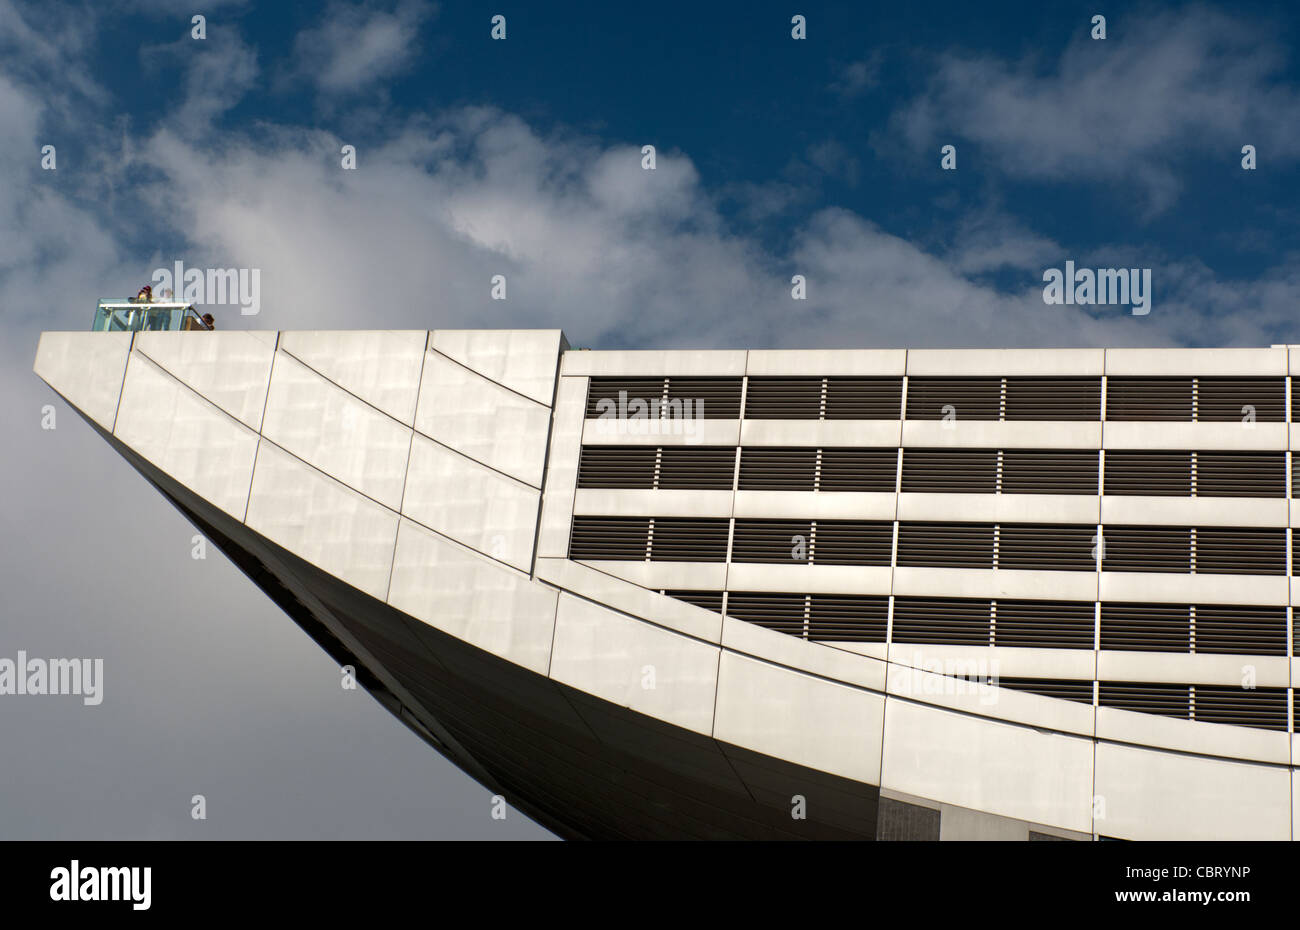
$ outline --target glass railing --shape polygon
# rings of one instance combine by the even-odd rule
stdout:
[[[125,299],[99,299],[91,331],[161,331],[208,330],[207,326],[198,315],[193,305],[174,301],[149,301]]]

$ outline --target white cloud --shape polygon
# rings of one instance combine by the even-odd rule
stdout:
[[[325,10],[320,25],[299,34],[294,43],[294,59],[298,73],[312,79],[324,94],[352,94],[403,71],[419,46],[419,30],[436,12],[436,7],[421,0],[401,0],[392,12],[334,3]]]

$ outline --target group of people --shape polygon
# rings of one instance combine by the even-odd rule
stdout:
[[[154,298],[151,285],[145,285],[138,291],[136,296],[132,298],[132,302],[149,303],[153,302]],[[202,315],[201,320],[208,330],[215,330],[215,321],[213,315],[209,312]],[[168,300],[172,299],[172,295],[170,291],[164,291],[159,297],[163,300]]]

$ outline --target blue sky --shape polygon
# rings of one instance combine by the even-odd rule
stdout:
[[[5,758],[11,791],[0,792],[0,837],[542,836],[532,824],[492,822],[485,792],[430,752],[373,702],[339,703],[337,668],[223,559],[190,560],[191,529],[100,440],[63,410],[57,431],[38,427],[51,393],[30,373],[39,331],[87,329],[97,295],[130,295],[160,266],[259,268],[263,292],[259,316],[214,306],[221,327],[260,329],[562,327],[575,345],[598,347],[765,347],[1251,345],[1296,341],[1300,285],[1300,62],[1295,4],[951,3],[522,4],[401,2],[304,4],[130,0],[120,3],[0,2],[0,309],[7,333],[0,345],[0,427],[12,441],[0,469],[9,496],[0,529],[12,549],[0,563],[0,653],[104,657],[107,700],[94,710],[54,703],[0,706],[0,744],[25,748]],[[1045,305],[1042,273],[1069,260],[1081,266],[1152,268],[1153,310]],[[207,792],[213,819],[199,829],[188,818],[190,795]],[[957,146],[958,170],[940,171],[939,148]],[[507,40],[488,38],[493,14],[507,16]],[[490,279],[505,274],[509,299],[490,300]],[[1242,145],[1257,146],[1258,170],[1240,169]],[[189,38],[193,13],[207,15],[207,39]],[[790,300],[793,274],[807,277],[808,300]],[[122,569],[121,552],[150,569],[147,580]],[[357,146],[357,170],[341,169],[341,145]],[[790,39],[793,14],[807,16],[807,40]],[[56,145],[57,170],[41,170],[41,146]],[[1107,16],[1107,39],[1089,38],[1093,14]],[[656,171],[641,170],[643,144],[658,147]]]

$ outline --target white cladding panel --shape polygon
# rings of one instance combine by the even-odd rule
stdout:
[[[141,332],[136,335],[134,350],[145,354],[162,369],[253,430],[260,430],[278,333],[271,331],[221,330],[197,334],[190,332]]]

